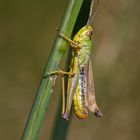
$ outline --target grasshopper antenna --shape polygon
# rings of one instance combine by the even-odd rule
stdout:
[[[97,14],[97,12],[99,5],[99,0],[97,0],[95,10],[93,14],[93,7],[95,0],[91,0],[91,4],[90,8],[89,17],[87,23],[88,25],[92,23],[94,19],[96,14]]]

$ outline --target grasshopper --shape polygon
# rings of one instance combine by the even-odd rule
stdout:
[[[100,117],[103,115],[102,114],[99,108],[96,103],[95,92],[93,77],[93,74],[91,62],[91,56],[92,40],[93,30],[90,24],[87,24],[79,30],[72,40],[68,38],[60,32],[60,37],[62,37],[65,41],[69,42],[70,45],[72,49],[72,57],[71,61],[70,70],[69,72],[66,72],[59,69],[55,71],[48,73],[50,75],[61,75],[62,77],[62,117],[66,120],[68,120],[72,104],[72,100],[74,104],[74,111],[77,117],[81,119],[84,119],[88,117],[88,110],[92,112],[93,112],[96,117]],[[68,75],[68,80],[66,94],[66,98],[65,100],[64,80],[64,75]]]

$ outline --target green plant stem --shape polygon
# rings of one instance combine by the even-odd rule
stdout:
[[[66,11],[57,35],[51,53],[47,64],[39,87],[33,104],[32,109],[28,118],[21,140],[37,140],[39,135],[39,133],[45,114],[49,101],[49,100],[51,93],[51,89],[53,81],[53,78],[44,78],[47,74],[49,72],[57,69],[58,66],[63,55],[67,49],[67,42],[65,41],[60,37],[59,38],[59,33],[62,33],[68,37],[70,37],[79,12],[82,4],[83,2],[83,0],[70,0],[66,9]]]

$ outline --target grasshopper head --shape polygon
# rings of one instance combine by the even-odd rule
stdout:
[[[89,25],[87,25],[85,26],[79,30],[78,34],[81,36],[85,36],[91,38],[93,33],[92,27]]]

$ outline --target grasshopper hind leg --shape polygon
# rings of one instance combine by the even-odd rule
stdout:
[[[61,75],[61,84],[62,88],[61,86],[62,90],[62,118],[65,120],[70,120],[68,119],[69,117],[69,113],[67,113],[66,105],[66,101],[65,86],[65,82],[64,78],[65,80],[65,75],[69,76],[71,78],[75,76],[75,73],[73,72],[66,72],[60,69],[55,70],[57,71],[53,71],[46,74],[48,75],[44,76],[44,78],[48,78],[50,76],[58,77],[58,75]],[[54,85],[56,77],[55,79],[54,77],[54,80],[53,85]]]

